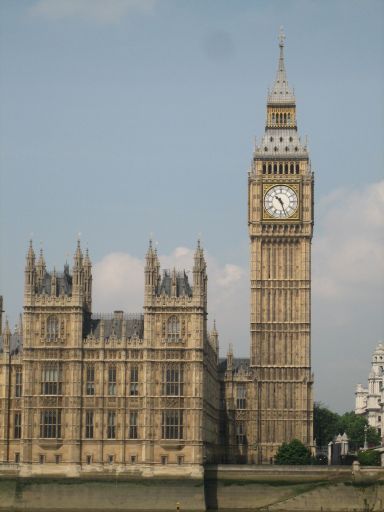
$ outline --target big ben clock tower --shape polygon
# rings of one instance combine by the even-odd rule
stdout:
[[[311,243],[313,227],[313,176],[306,144],[302,143],[297,131],[295,94],[288,83],[284,63],[284,34],[280,33],[280,53],[276,79],[268,95],[265,132],[260,143],[255,149],[249,180],[248,220],[250,241],[251,309],[250,327],[251,339],[251,366],[253,378],[254,406],[251,412],[251,439],[254,461],[258,463],[269,463],[282,443],[297,438],[310,448],[313,441],[313,412],[310,333],[311,325]]]

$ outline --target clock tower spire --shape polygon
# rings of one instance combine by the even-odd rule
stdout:
[[[312,380],[310,354],[311,243],[313,224],[313,176],[306,144],[302,143],[297,131],[295,95],[287,80],[284,58],[284,34],[281,30],[279,40],[279,58],[276,79],[268,94],[267,105],[266,127],[260,145],[255,148],[248,184],[248,221],[250,241],[251,303],[250,333],[251,337],[251,368],[253,373],[254,393],[253,428],[249,434],[250,445],[254,451],[248,455],[257,463],[270,463],[281,443],[297,438],[309,447],[313,444]]]

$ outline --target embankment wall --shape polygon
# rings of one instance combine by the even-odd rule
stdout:
[[[178,509],[182,511],[229,510],[260,510],[272,512],[298,511],[303,512],[375,512],[384,511],[384,468],[370,468],[295,466],[210,466],[205,468],[204,476],[191,471],[180,478],[175,468],[156,473],[145,472],[101,471],[96,472],[77,470],[77,476],[68,476],[70,472],[53,475],[46,470],[37,475],[26,468],[0,468],[0,511],[51,512],[100,511],[104,512],[161,510],[170,512]]]

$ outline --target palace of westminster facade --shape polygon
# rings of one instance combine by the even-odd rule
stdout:
[[[157,252],[150,243],[146,256],[144,282],[145,291],[143,315],[130,315],[116,310],[112,315],[92,315],[92,267],[88,252],[83,253],[78,242],[72,269],[66,264],[62,273],[47,271],[43,253],[36,258],[31,241],[26,259],[23,316],[17,331],[11,332],[7,321],[1,321],[0,384],[0,462],[16,463],[31,468],[81,467],[85,469],[115,467],[153,472],[166,469],[183,473],[198,470],[206,463],[233,463],[270,464],[281,442],[298,438],[310,448],[313,443],[313,410],[310,335],[311,242],[313,226],[313,179],[308,152],[297,133],[295,96],[287,81],[284,62],[284,38],[281,34],[277,77],[268,95],[265,133],[255,150],[248,178],[248,221],[250,241],[250,359],[235,359],[231,349],[224,360],[219,358],[218,334],[215,325],[209,333],[207,323],[207,271],[203,251],[199,243],[196,248],[191,283],[185,271],[161,271]]]

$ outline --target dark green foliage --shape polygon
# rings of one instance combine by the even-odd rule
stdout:
[[[350,440],[350,449],[356,450],[364,446],[364,429],[368,424],[367,419],[352,412],[348,412],[340,416],[339,425],[340,433],[346,432]],[[376,446],[380,445],[380,436],[374,428],[368,426],[367,435],[368,446]]]
[[[281,465],[304,465],[311,464],[311,455],[309,451],[305,446],[305,445],[298,440],[294,439],[289,443],[283,443],[279,448],[276,454],[275,459],[275,463]]]
[[[321,403],[314,403],[314,438],[316,441],[317,446],[324,446],[328,444],[338,433],[338,424],[340,416],[336,413],[332,412]]]
[[[380,466],[380,453],[376,451],[372,450],[368,450],[366,451],[362,451],[358,453],[358,460],[362,466]]]
[[[364,427],[368,425],[367,418],[357,415],[353,412],[347,412],[342,415],[340,415],[331,411],[321,403],[314,403],[314,436],[317,446],[325,446],[336,436],[345,432],[349,438],[349,442],[350,450],[356,450],[364,446]],[[368,426],[367,435],[368,446],[378,446],[380,443],[380,436],[374,428]]]

